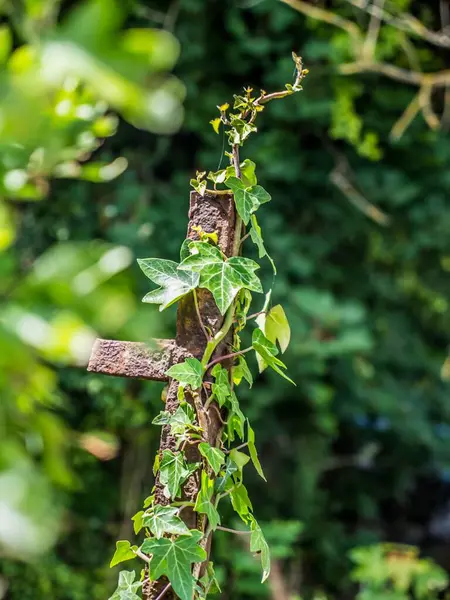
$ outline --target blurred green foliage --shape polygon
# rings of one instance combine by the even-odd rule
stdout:
[[[10,514],[29,515],[44,550],[58,537],[57,547],[36,564],[1,560],[2,581],[10,599],[103,600],[113,590],[115,577],[107,568],[116,540],[131,536],[129,519],[152,487],[151,458],[158,436],[149,423],[161,407],[159,385],[86,374],[83,366],[92,336],[137,339],[173,335],[175,310],[161,315],[137,302],[147,287],[133,261],[136,256],[175,258],[186,229],[189,181],[196,170],[214,170],[223,159],[219,139],[208,124],[221,103],[242,85],[271,89],[292,76],[291,50],[301,54],[310,72],[303,94],[267,109],[263,125],[247,151],[258,163],[261,183],[272,191],[273,201],[262,214],[266,246],[279,266],[275,293],[287,312],[294,335],[285,361],[298,388],[293,389],[264,372],[245,407],[257,430],[260,454],[270,486],[250,478],[252,497],[260,498],[254,512],[264,522],[287,597],[352,595],[350,549],[386,540],[416,545],[447,568],[450,564],[445,527],[429,524],[445,515],[450,463],[450,407],[445,368],[449,332],[449,138],[445,132],[430,131],[418,117],[395,145],[388,134],[414,93],[408,86],[372,74],[343,77],[335,67],[350,56],[345,32],[303,17],[289,7],[275,2],[206,3],[199,0],[129,4],[128,26],[172,28],[182,50],[175,72],[186,88],[185,119],[179,134],[154,136],[129,127],[139,116],[111,96],[105,101],[125,115],[117,134],[96,150],[92,160],[109,163],[121,155],[130,168],[114,182],[54,181],[43,203],[2,204],[6,222],[18,222],[17,241],[0,255],[0,280],[0,465],[2,475],[21,477],[21,485],[0,478],[0,508],[6,501]],[[220,570],[224,599],[274,598],[274,579],[261,589],[257,565],[240,540],[220,532],[213,551]],[[390,226],[382,227],[357,209],[330,179],[330,173],[343,161],[349,168],[348,178],[367,200],[390,217]],[[57,29],[43,12],[14,30],[14,47],[51,27],[50,49],[67,31],[71,16],[69,1]],[[107,31],[93,24],[74,31],[82,37],[95,26],[108,42],[94,60],[116,81],[128,75],[128,61],[118,65],[110,51],[118,26]],[[397,36],[384,27],[378,46],[381,58],[404,67]],[[376,544],[359,557],[355,581],[370,583],[369,569],[386,560]],[[83,156],[73,139],[95,125],[90,119],[63,135],[62,147],[76,146],[76,163]],[[442,68],[442,54],[421,42],[418,51],[428,69]],[[74,105],[85,103],[78,90],[96,82],[95,67],[73,92]],[[121,444],[116,459],[101,463],[104,444],[117,448],[105,432]],[[33,149],[7,169],[27,170]],[[23,543],[9,546],[8,554],[27,558]],[[45,142],[49,121],[29,132]],[[85,61],[98,51],[80,38]],[[137,75],[130,75],[130,90],[143,83],[136,60]],[[62,160],[60,155],[42,175],[45,182]],[[23,2],[32,14],[43,2]],[[381,587],[392,576],[380,567]],[[411,2],[410,9],[420,14],[424,4]],[[0,148],[0,159],[16,155]],[[436,17],[430,8],[427,25]]]

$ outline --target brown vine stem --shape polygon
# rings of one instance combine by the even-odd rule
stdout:
[[[221,356],[213,360],[209,363],[206,365],[205,370],[206,371],[214,365],[225,360],[233,358],[246,353],[254,349],[253,348],[252,346],[243,350]]]
[[[150,563],[150,558],[141,551],[141,550],[138,549],[134,551],[136,555],[137,556],[142,559],[142,560],[148,564]]]
[[[210,403],[211,408],[215,410],[221,423],[224,425],[227,425],[227,421],[224,421],[220,413],[220,411],[218,407],[214,404],[212,404]],[[205,405],[206,407],[206,404]]]
[[[216,529],[222,531],[239,535],[251,535],[252,532],[250,531],[245,531],[237,530],[225,527],[219,526],[217,526]]]
[[[155,600],[161,600],[164,596],[169,590],[172,586],[173,585],[169,582],[165,588],[162,591],[159,595]]]
[[[242,246],[242,245],[245,241],[250,235],[250,232],[248,232],[241,238],[240,242],[240,246]]]
[[[227,454],[231,453],[231,451],[235,450],[239,450],[244,448],[247,447],[248,447],[248,442],[247,442],[229,450],[224,450],[225,454]]]
[[[203,322],[200,312],[198,301],[197,292],[195,288],[193,292],[194,303],[197,316],[200,326],[204,334],[207,341],[208,342],[209,342],[211,338],[206,329]]]

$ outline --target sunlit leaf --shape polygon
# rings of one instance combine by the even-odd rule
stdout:
[[[168,497],[174,499],[180,494],[180,486],[189,476],[191,472],[186,463],[182,452],[173,453],[171,450],[164,450],[160,464],[159,476],[161,482],[165,488],[165,492]]]
[[[178,380],[183,387],[189,385],[194,390],[201,388],[203,373],[203,368],[200,361],[194,358],[188,358],[182,363],[171,366],[165,374],[172,378]]]
[[[152,258],[146,259],[138,259],[138,264],[146,276],[153,282],[161,287],[149,293],[143,298],[143,302],[160,304],[160,310],[163,310],[177,301],[185,295],[197,287],[200,277],[198,273],[179,270],[176,262],[169,260]]]
[[[248,440],[247,438],[248,447],[251,459],[256,470],[260,477],[266,481],[266,479],[258,457],[258,455],[255,444],[255,435],[254,431],[250,425],[248,419],[247,421]]]
[[[248,225],[251,216],[262,204],[271,201],[271,196],[261,185],[255,185],[248,187],[241,180],[236,177],[229,177],[226,182],[233,192],[237,210],[245,225]]]
[[[136,558],[135,550],[136,551],[138,546],[131,546],[129,541],[116,541],[116,549],[112,559],[111,558],[110,567],[111,568],[120,563],[129,560]]]
[[[218,448],[212,447],[208,442],[203,442],[199,444],[199,450],[202,456],[204,456],[216,475],[218,475],[219,471],[225,460],[225,454]]]
[[[167,506],[155,505],[150,511],[145,513],[142,520],[144,526],[150,529],[150,530],[157,539],[161,538],[164,534],[181,535],[190,535],[190,532],[186,525],[178,515],[179,513],[179,508],[171,506]]]
[[[163,538],[159,539],[146,539],[142,546],[142,551],[152,555],[150,566],[150,575],[153,581],[164,575],[167,576],[175,592],[181,600],[192,600],[194,584],[194,578],[192,574],[191,567],[192,563],[203,562],[206,558],[206,551],[198,545],[203,536],[202,532],[195,530],[191,530],[191,536],[182,535],[174,539]]]
[[[207,516],[209,524],[214,531],[220,523],[220,517],[218,512],[212,501],[214,490],[214,480],[209,478],[206,471],[202,471],[201,478],[201,487],[197,497],[194,510],[199,513],[205,514]]]
[[[287,369],[283,362],[276,357],[278,353],[278,349],[264,334],[260,328],[253,330],[252,341],[252,345],[256,352],[264,361],[268,365],[284,378],[295,385],[295,383],[286,375],[282,369]]]
[[[261,283],[255,272],[260,266],[250,259],[239,257],[232,257],[225,260],[218,248],[205,242],[193,242],[190,246],[191,255],[179,265],[179,269],[200,274],[199,286],[208,289],[213,295],[221,314],[225,314],[239,290],[245,288],[257,292],[262,292]]]
[[[259,554],[261,559],[261,565],[263,570],[262,581],[263,582],[269,577],[270,571],[270,550],[263,533],[259,525],[252,515],[250,518],[251,535],[250,540],[250,551]]]

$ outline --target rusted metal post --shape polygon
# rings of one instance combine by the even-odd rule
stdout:
[[[142,343],[98,340],[94,345],[88,368],[89,371],[111,375],[162,381],[168,381],[165,373],[171,365],[184,361],[189,355],[201,359],[204,352],[207,341],[196,312],[193,295],[189,294],[180,301],[177,316],[177,331],[175,340],[154,340],[149,346]],[[216,232],[218,236],[218,246],[227,257],[233,255],[236,217],[234,202],[232,195],[207,193],[203,196],[191,191],[187,238],[194,240],[198,239],[197,227],[208,233]],[[223,319],[210,293],[206,290],[200,288],[197,292],[200,315],[204,325],[213,335],[222,327]],[[205,416],[204,437],[213,447],[218,445],[222,431],[222,422],[220,413],[216,403],[212,402]],[[144,583],[143,594],[145,600],[156,600],[167,585],[167,580],[163,578],[159,581],[152,582],[147,579]],[[197,470],[184,484],[182,492],[185,499],[194,502],[200,488],[200,474]],[[165,410],[174,413],[179,405],[177,394],[178,385],[176,381],[169,381]],[[167,449],[176,450],[176,440],[170,433],[170,428],[166,426],[162,429],[159,453]],[[180,514],[190,529],[204,526],[204,522],[200,523],[198,514],[186,507]],[[196,444],[185,447],[185,455],[188,462],[200,462],[200,456]],[[169,503],[157,476],[155,491],[156,502],[163,505]],[[225,338],[215,351],[215,358],[229,353],[229,338]],[[164,596],[165,600],[176,600],[173,590],[169,589]],[[208,393],[206,387],[201,392],[201,403],[205,403]],[[187,400],[194,404],[194,399],[187,394]]]

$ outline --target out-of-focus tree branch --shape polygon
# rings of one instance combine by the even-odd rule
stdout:
[[[385,9],[382,3],[376,1],[372,3],[367,0],[345,0],[349,3],[373,16],[391,26],[401,30],[407,33],[421,38],[436,46],[450,48],[450,34],[445,31],[433,31],[427,28],[419,19],[408,13],[402,13],[399,15],[393,15]]]
[[[315,6],[304,0],[280,0],[309,17],[322,21],[346,31],[351,39],[351,49],[355,61],[339,65],[339,72],[345,75],[353,75],[365,73],[374,73],[408,85],[417,86],[419,90],[392,129],[391,137],[398,140],[420,112],[430,129],[438,129],[447,123],[449,110],[445,101],[440,118],[433,109],[433,91],[438,88],[448,88],[450,84],[450,70],[425,73],[421,71],[414,45],[408,36],[420,38],[440,47],[450,48],[450,33],[446,31],[445,11],[441,10],[442,31],[436,32],[429,29],[418,19],[409,13],[392,14],[386,7],[386,0],[345,0],[350,4],[368,13],[371,17],[365,30],[358,24],[330,10]],[[379,35],[383,24],[398,29],[404,37],[401,45],[407,56],[411,69],[406,69],[389,63],[379,62],[376,58],[376,52]],[[445,96],[450,96],[446,91]]]

